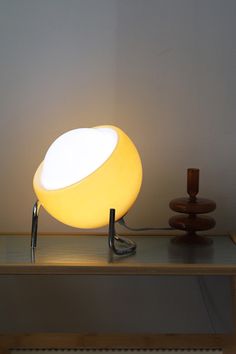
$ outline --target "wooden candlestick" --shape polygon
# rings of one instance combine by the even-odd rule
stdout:
[[[180,198],[172,200],[169,205],[171,209],[177,212],[182,213],[182,215],[177,215],[170,218],[169,221],[170,226],[176,229],[186,231],[185,235],[178,236],[171,240],[173,243],[182,244],[187,244],[208,245],[212,243],[212,240],[203,236],[196,234],[196,231],[203,231],[211,229],[215,226],[215,221],[212,217],[206,216],[198,216],[198,214],[203,214],[211,212],[215,210],[216,206],[215,202],[209,199],[197,198],[197,195],[199,191],[199,169],[193,168],[189,168],[187,171],[187,193],[189,194],[189,198]]]

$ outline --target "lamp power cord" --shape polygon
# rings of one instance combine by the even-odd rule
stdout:
[[[150,231],[154,230],[165,231],[169,231],[174,229],[170,227],[149,227],[135,228],[128,226],[123,216],[122,218],[117,221],[120,225],[131,231],[139,231],[137,232],[144,231]]]

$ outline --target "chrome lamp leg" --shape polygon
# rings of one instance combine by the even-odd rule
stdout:
[[[38,222],[39,210],[41,205],[39,201],[37,200],[34,205],[33,207],[32,218],[31,238],[31,249],[36,248],[37,244],[37,236]]]
[[[125,255],[134,254],[136,250],[136,243],[128,239],[126,239],[117,235],[116,236],[115,225],[115,209],[110,209],[109,226],[109,233],[108,238],[109,248],[117,255]],[[121,243],[121,247],[117,248],[117,243]]]

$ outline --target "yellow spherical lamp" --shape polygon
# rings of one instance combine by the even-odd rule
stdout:
[[[38,168],[33,179],[33,187],[39,202],[49,214],[64,224],[78,228],[98,228],[109,224],[109,209],[115,209],[115,220],[122,218],[134,203],[139,193],[142,181],[142,166],[139,154],[134,144],[124,131],[117,127],[109,125],[90,128],[75,129],[65,133],[55,140],[49,148],[43,161]]]

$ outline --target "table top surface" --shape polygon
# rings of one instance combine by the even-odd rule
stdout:
[[[116,256],[109,250],[107,237],[91,235],[83,236],[73,235],[39,235],[37,248],[34,253],[30,249],[30,236],[16,235],[0,235],[0,274],[93,274],[116,275],[147,275],[164,274],[187,275],[195,274],[208,275],[236,275],[236,245],[233,238],[228,235],[211,237],[213,240],[213,244],[209,246],[190,246],[176,245],[171,242],[171,236],[128,236],[137,243],[137,250],[134,255],[126,256]]]

